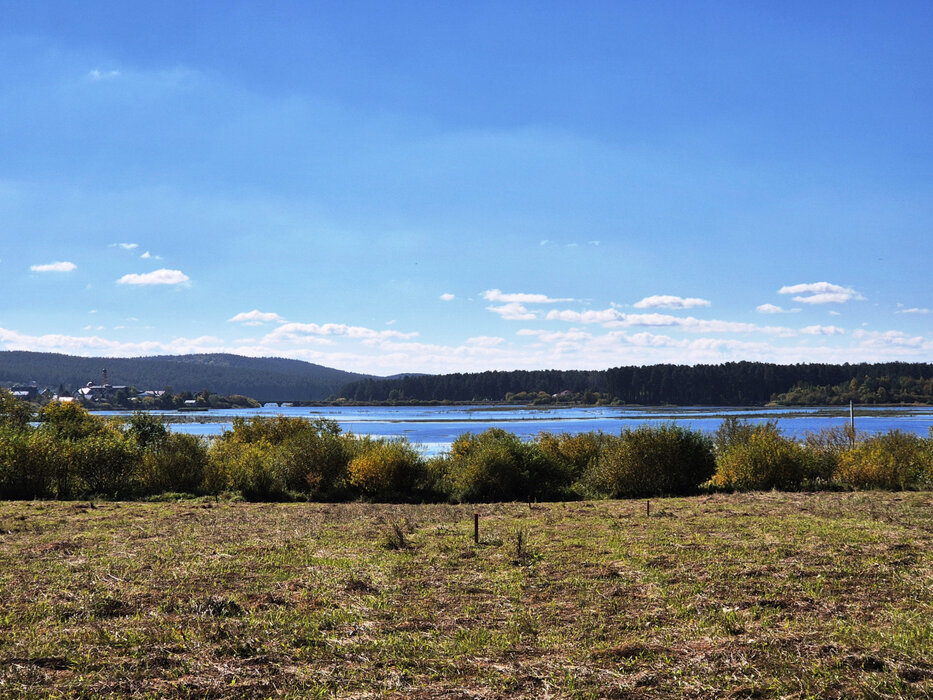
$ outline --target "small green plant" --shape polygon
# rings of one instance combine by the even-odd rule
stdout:
[[[390,526],[389,530],[386,534],[383,544],[386,549],[393,550],[405,550],[410,548],[410,543],[406,533],[406,529],[404,521],[393,521]]]

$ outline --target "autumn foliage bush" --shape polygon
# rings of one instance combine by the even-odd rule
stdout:
[[[669,423],[624,430],[617,435],[594,432],[573,435],[544,433],[528,441],[500,428],[460,435],[445,454],[426,459],[419,448],[404,439],[392,440],[345,434],[334,421],[285,417],[234,419],[233,428],[209,443],[193,435],[171,433],[157,417],[140,412],[122,421],[102,418],[75,404],[51,404],[36,412],[0,389],[0,499],[64,498],[136,498],[171,493],[202,495],[232,494],[251,500],[318,500],[453,501],[466,502],[634,497],[693,493],[702,487],[742,490],[820,488],[933,488],[933,439],[895,431],[875,436],[857,436],[843,428],[826,429],[797,441],[782,435],[775,422],[752,423],[734,418],[725,419],[713,437]]]
[[[860,442],[853,448],[840,454],[835,476],[838,480],[857,488],[873,488],[895,490],[933,487],[933,435],[925,440],[916,435],[896,430],[887,433],[871,437]]]

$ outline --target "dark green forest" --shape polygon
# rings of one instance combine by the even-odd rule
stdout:
[[[547,403],[562,402],[691,405],[760,405],[772,402],[787,403],[846,403],[851,399],[861,403],[933,403],[933,363],[811,364],[782,365],[754,362],[736,362],[719,365],[662,365],[619,367],[601,371],[492,371],[483,373],[410,376],[391,379],[368,378],[349,383],[341,389],[340,396],[350,400],[365,402],[405,401],[514,401],[524,403]]]
[[[261,401],[320,402],[336,397],[359,402],[509,402],[518,404],[585,403],[616,403],[650,405],[761,405],[772,402],[789,405],[875,404],[933,403],[933,363],[794,364],[787,365],[753,362],[738,362],[715,365],[661,365],[618,367],[605,370],[496,371],[439,375],[416,374],[382,378],[346,372],[296,360],[277,358],[251,358],[228,354],[209,354],[131,358],[90,358],[48,353],[1,351],[0,356],[0,387],[36,381],[40,386],[70,392],[90,382],[98,383],[105,368],[112,384],[132,386],[140,390],[170,388],[175,392],[199,393],[207,387],[213,393],[247,395]]]
[[[88,358],[60,354],[17,351],[0,351],[0,386],[37,382],[40,387],[62,388],[69,393],[91,382],[100,383],[103,368],[107,370],[110,384],[134,386],[140,390],[170,388],[174,391],[197,393],[208,387],[214,393],[225,395],[242,394],[260,401],[322,401],[336,393],[343,384],[366,376],[296,360],[277,358],[252,358],[229,354],[206,354],[128,358]]]

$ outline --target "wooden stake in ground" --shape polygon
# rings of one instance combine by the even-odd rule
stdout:
[[[474,540],[475,544],[479,544],[479,514],[474,512]]]

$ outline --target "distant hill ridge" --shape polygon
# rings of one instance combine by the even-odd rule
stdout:
[[[363,374],[348,372],[298,360],[268,357],[258,358],[221,353],[129,358],[72,356],[63,354],[22,351],[0,351],[0,386],[36,381],[42,387],[58,388],[61,384],[69,391],[85,385],[90,381],[99,382],[104,368],[108,373],[109,381],[116,385],[128,385],[141,389],[160,389],[171,386],[174,391],[196,392],[206,389],[219,394],[241,394],[263,401],[321,401],[336,393],[344,384],[372,377]]]

